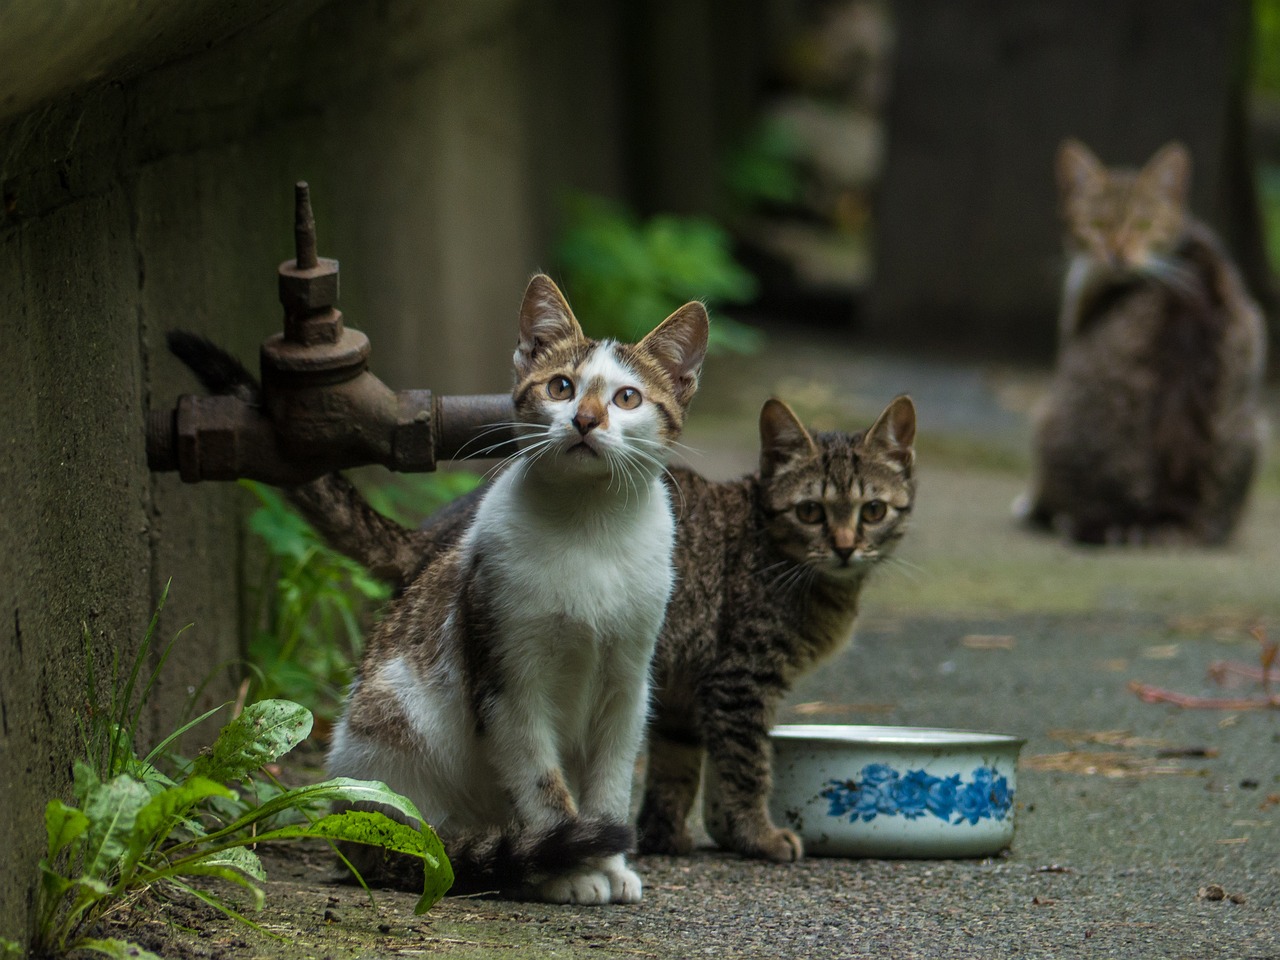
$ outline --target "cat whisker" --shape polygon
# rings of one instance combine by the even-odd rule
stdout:
[[[882,558],[880,565],[891,568],[914,583],[918,583],[925,572],[920,566],[905,560],[896,557],[892,555]]]
[[[678,499],[679,507],[678,516],[682,516],[686,505],[685,497],[674,475],[665,459],[654,455],[641,448],[645,446],[651,446],[662,450],[666,450],[666,445],[644,437],[632,437],[631,440],[635,441],[637,445],[631,449],[630,453],[657,468],[655,472],[661,475],[665,475],[670,481],[669,487],[674,490]]]
[[[532,443],[514,452],[501,460],[487,471],[484,476],[486,480],[490,480],[500,472],[517,461],[523,461],[526,468],[539,460],[557,440],[548,430]]]
[[[548,428],[541,424],[528,423],[521,421],[488,423],[483,430],[472,437],[460,447],[454,457],[456,461],[482,457],[486,454],[510,444],[511,439],[505,439],[494,444],[466,452],[468,447],[497,432],[510,429],[515,432],[515,441],[532,436],[536,436],[539,431],[544,431]],[[521,435],[520,430],[528,431]]]

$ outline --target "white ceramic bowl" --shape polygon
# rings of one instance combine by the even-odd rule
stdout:
[[[1009,846],[1013,838],[1017,756],[1024,740],[1008,735],[928,728],[833,725],[779,725],[771,733],[774,750],[774,788],[769,809],[776,824],[793,829],[801,838],[809,855],[893,858],[958,858],[991,855]],[[703,807],[704,823],[711,837],[723,846],[726,831],[717,797],[715,778],[708,765]]]

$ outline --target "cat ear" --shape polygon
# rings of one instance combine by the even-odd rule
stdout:
[[[916,411],[910,396],[902,395],[892,401],[864,436],[863,443],[864,448],[877,452],[908,466],[915,460],[912,446],[916,433]]]
[[[1056,160],[1056,172],[1060,192],[1064,197],[1073,195],[1086,186],[1097,181],[1105,176],[1105,167],[1091,151],[1081,142],[1069,137],[1060,144]]]
[[[1161,195],[1178,204],[1184,204],[1190,185],[1191,157],[1188,149],[1180,141],[1172,141],[1159,149],[1141,170],[1138,176],[1141,181],[1154,185]]]
[[[586,339],[567,302],[554,282],[547,275],[537,274],[531,278],[524,294],[519,317],[519,338],[513,361],[518,371],[525,372],[550,344],[567,339],[576,340]]]
[[[696,300],[679,308],[640,341],[637,347],[652,356],[666,371],[675,387],[676,399],[681,406],[687,406],[696,390],[701,367],[707,349],[709,330],[709,320],[705,307]]]
[[[817,449],[807,430],[787,404],[775,398],[770,398],[765,403],[761,411],[759,424],[761,440],[761,453],[760,468],[762,476],[767,477],[773,474],[779,466],[799,457],[817,456]]]

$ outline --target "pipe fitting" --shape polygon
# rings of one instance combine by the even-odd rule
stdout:
[[[509,394],[437,398],[428,390],[393,391],[369,371],[370,341],[361,331],[346,328],[336,304],[338,289],[338,261],[318,257],[308,185],[299,182],[295,189],[295,258],[278,266],[279,297],[285,313],[284,330],[265,339],[260,350],[261,407],[234,396],[182,396],[173,411],[149,411],[147,423],[147,459],[152,471],[177,471],[185,482],[247,478],[285,487],[307,482],[332,471],[376,463],[401,472],[434,471],[439,460],[468,455],[502,456],[514,451],[513,404]]]

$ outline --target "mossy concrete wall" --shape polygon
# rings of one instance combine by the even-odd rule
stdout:
[[[163,348],[163,331],[176,326],[203,332],[253,362],[260,340],[279,327],[274,268],[292,252],[292,184],[302,178],[312,182],[322,254],[342,261],[342,307],[350,323],[371,334],[374,370],[394,386],[485,392],[506,389],[515,312],[528,273],[546,264],[553,204],[561,186],[613,191],[621,176],[613,55],[621,32],[615,4],[373,0],[344,3],[229,4],[204,32],[193,22],[151,30],[142,3],[136,26],[82,24],[108,34],[71,68],[0,102],[0,485],[0,805],[0,936],[26,937],[48,798],[67,796],[86,678],[80,633],[88,628],[100,677],[114,656],[130,663],[165,581],[174,581],[158,639],[167,640],[186,622],[142,735],[172,724],[190,690],[214,675],[203,701],[214,702],[231,692],[226,665],[240,655],[243,492],[228,484],[181,485],[176,476],[148,473],[144,445],[145,414],[197,388]],[[8,43],[41,44],[40,30],[14,34],[10,8]]]

